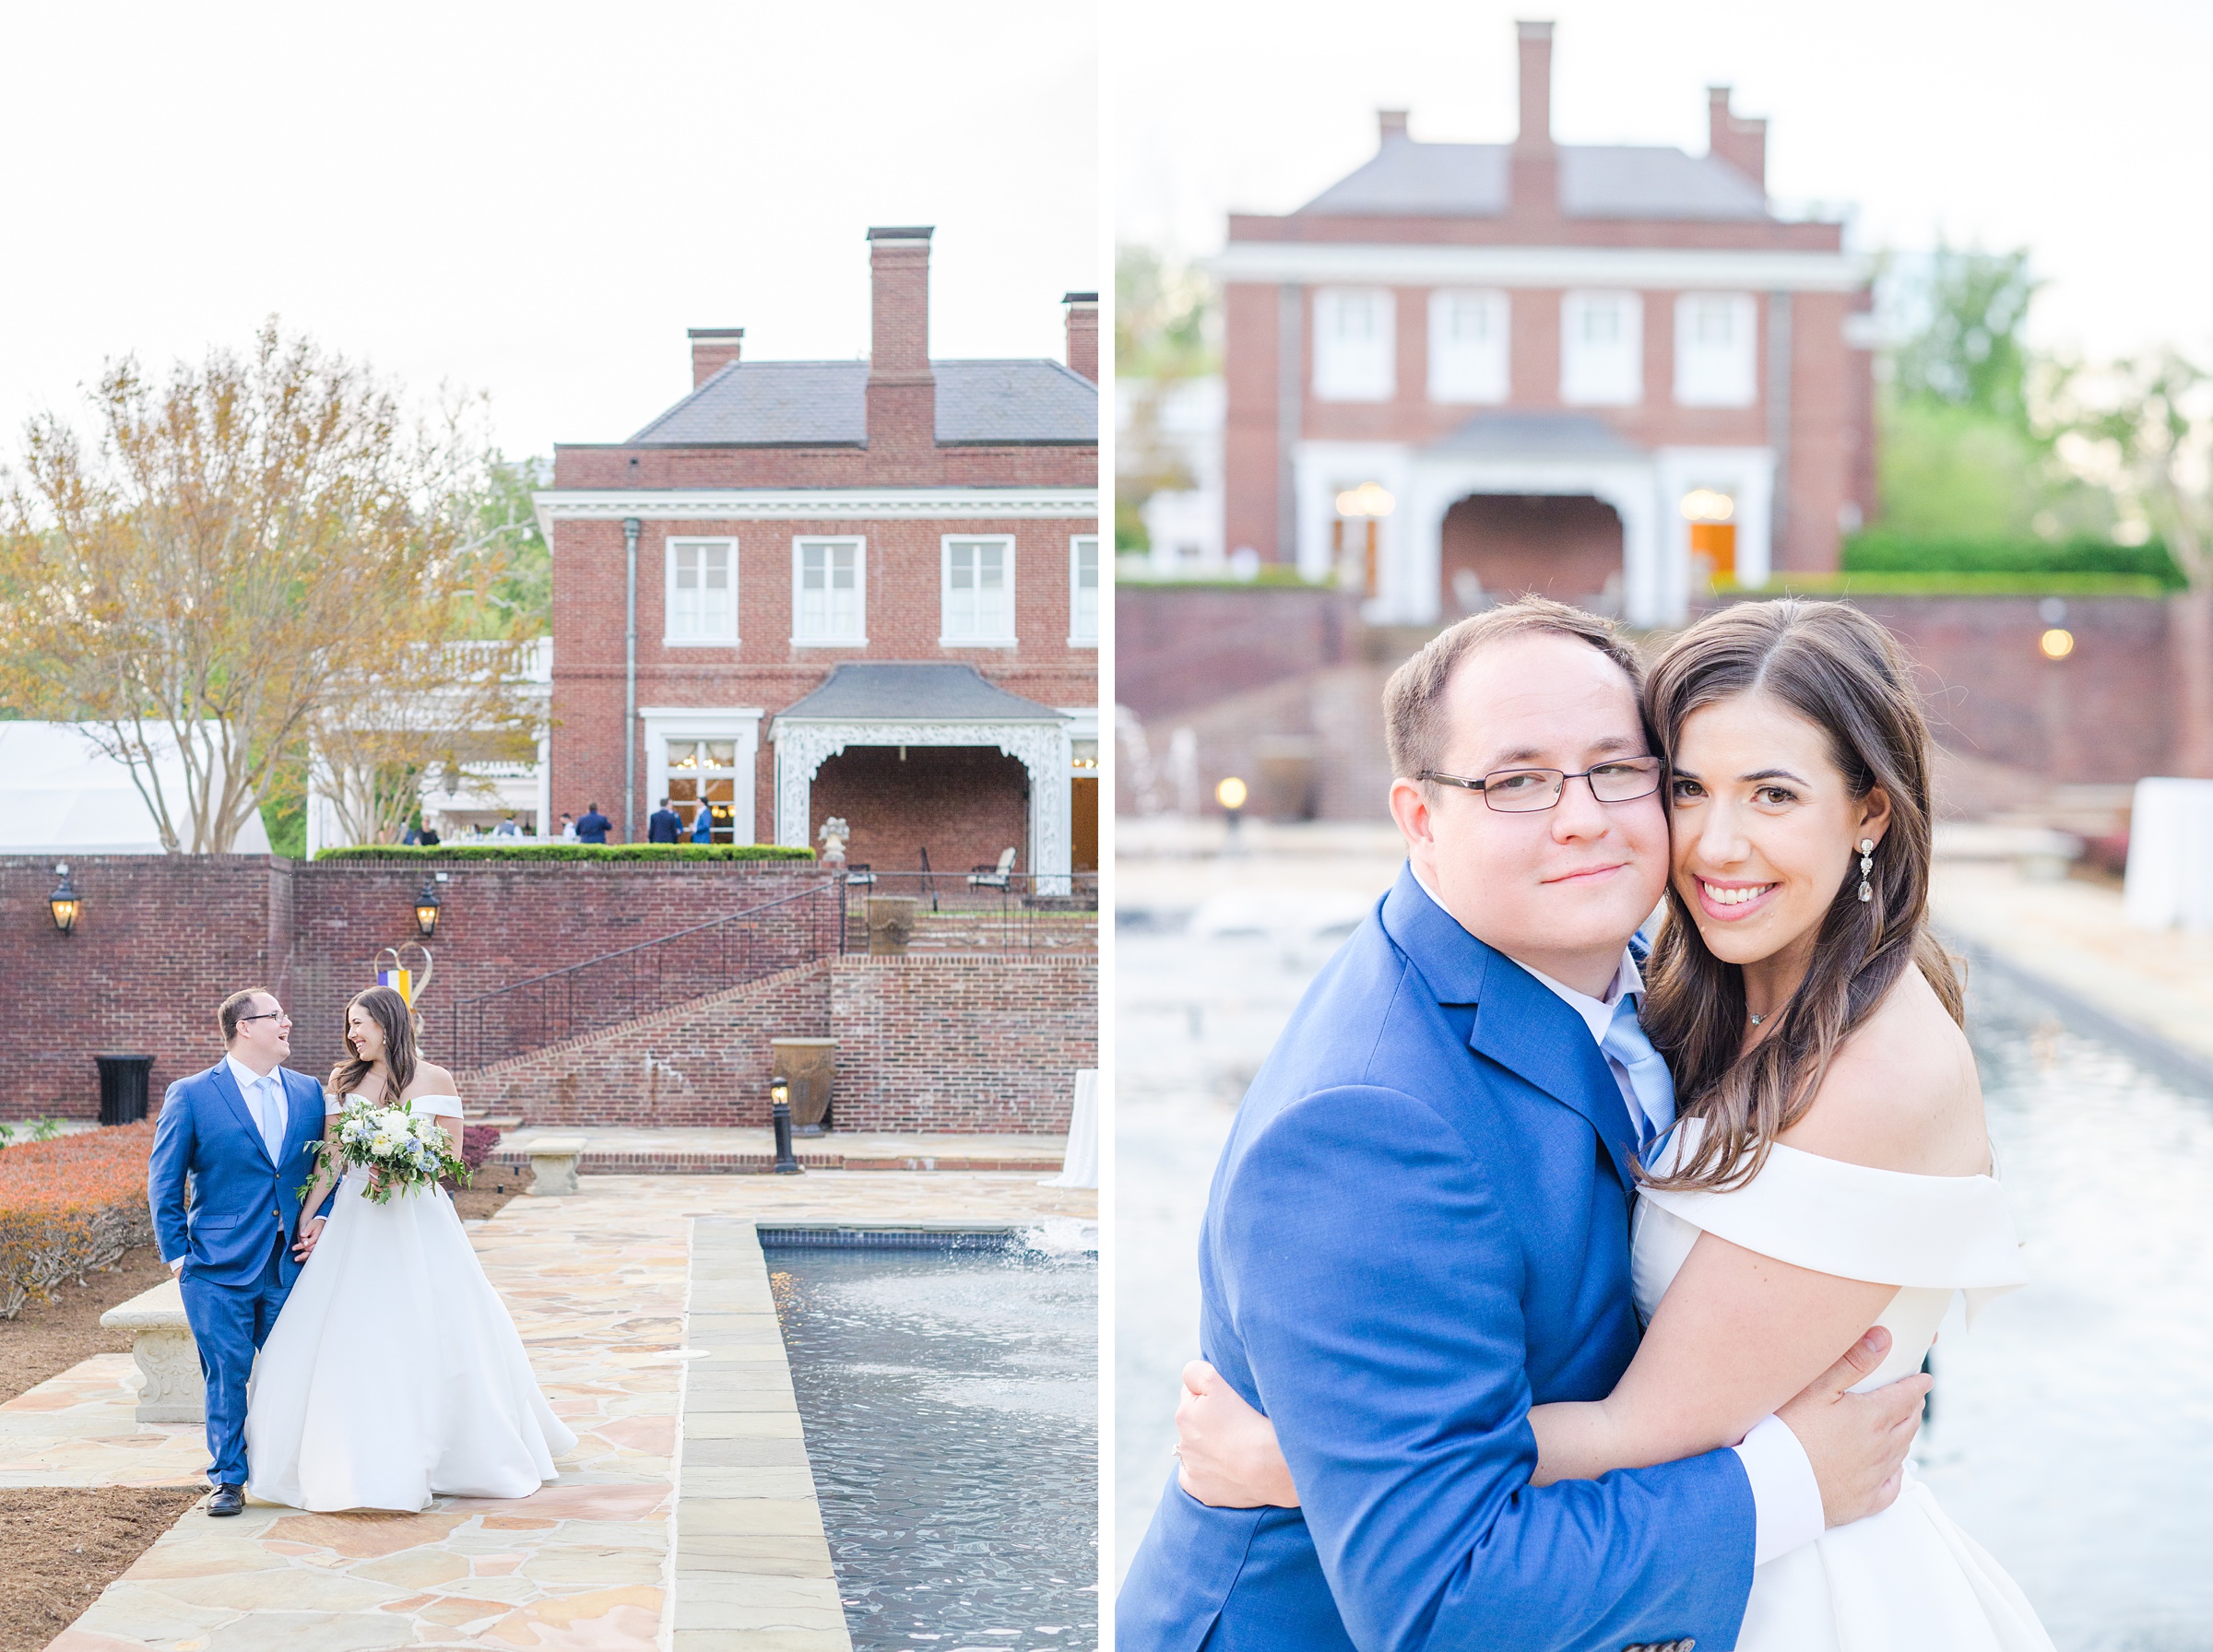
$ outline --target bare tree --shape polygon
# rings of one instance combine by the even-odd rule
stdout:
[[[0,560],[0,696],[24,709],[89,722],[107,752],[128,765],[170,851],[228,851],[249,819],[272,766],[308,735],[310,719],[338,694],[427,692],[442,685],[411,676],[498,568],[470,520],[484,451],[466,404],[427,421],[407,418],[395,392],[358,365],[269,322],[244,360],[221,349],[156,385],[129,357],[108,366],[91,397],[97,436],[89,442],[53,415],[31,421],[18,475],[9,479]],[[183,758],[183,796],[170,796],[155,761],[169,747]]]
[[[2061,458],[2086,478],[2108,489],[2143,533],[2162,537],[2187,586],[2172,600],[2171,626],[2180,695],[2177,766],[2183,774],[2213,777],[2213,373],[2170,348],[2094,368],[2077,369],[2065,376],[2053,399]]]

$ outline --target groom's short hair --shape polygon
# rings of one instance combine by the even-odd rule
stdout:
[[[1555,634],[1586,643],[1620,667],[1636,690],[1641,691],[1644,665],[1629,643],[1612,620],[1540,596],[1529,595],[1463,620],[1438,634],[1391,676],[1384,693],[1387,744],[1394,778],[1414,779],[1442,765],[1449,737],[1444,702],[1450,678],[1461,662],[1476,650],[1517,635]]]
[[[239,990],[231,995],[219,1006],[218,1018],[221,1038],[226,1049],[234,1040],[240,1020],[256,997],[264,995],[275,996],[266,987],[257,986]]]

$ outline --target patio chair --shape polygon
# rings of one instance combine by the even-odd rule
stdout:
[[[1004,891],[1010,888],[1013,865],[1017,852],[1013,846],[1003,851],[996,866],[978,865],[974,867],[966,880],[969,887],[996,889]]]
[[[849,863],[846,874],[846,883],[849,886],[872,887],[877,883],[877,878],[869,863]]]

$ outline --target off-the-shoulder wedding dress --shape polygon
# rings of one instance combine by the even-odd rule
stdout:
[[[1642,1191],[1633,1231],[1633,1277],[1638,1313],[1648,1322],[1702,1231],[1789,1264],[1845,1278],[1900,1287],[1879,1321],[1894,1338],[1888,1359],[1859,1389],[1876,1387],[1918,1370],[1956,1293],[1964,1293],[1970,1321],[1990,1299],[2027,1280],[2001,1184],[1993,1176],[1937,1177],[1861,1167],[1777,1144],[1753,1181],[1727,1193]],[[2053,1645],[2022,1593],[1991,1556],[1947,1517],[1908,1463],[1900,1496],[1884,1513],[1826,1532],[1818,1540],[1757,1568],[1736,1652],[2052,1652]],[[1685,1119],[1655,1167],[1664,1173],[1695,1145],[1700,1120]]]
[[[381,1205],[363,1196],[369,1172],[355,1167],[340,1182],[332,1213],[261,1351],[250,1386],[246,1428],[249,1493],[258,1500],[315,1511],[365,1508],[420,1511],[435,1493],[508,1498],[526,1497],[558,1474],[554,1459],[577,1443],[542,1397],[509,1312],[485,1275],[449,1197],[436,1186],[396,1195]],[[410,1111],[439,1117],[457,1136],[462,1108],[457,1097],[418,1097]]]

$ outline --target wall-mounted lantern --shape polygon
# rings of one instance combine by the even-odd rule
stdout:
[[[50,911],[56,928],[65,937],[73,933],[80,913],[81,902],[70,880],[68,865],[63,862],[55,868],[62,880],[49,898]]]
[[[432,879],[427,878],[414,903],[414,912],[420,934],[424,938],[431,938],[436,936],[440,912],[443,903]]]

